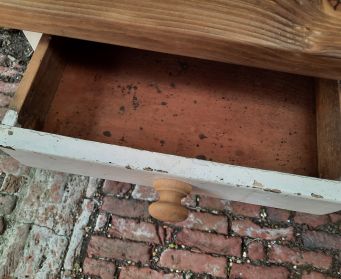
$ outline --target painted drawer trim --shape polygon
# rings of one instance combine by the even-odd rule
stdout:
[[[341,182],[244,167],[230,165],[141,150],[78,139],[4,125],[0,125],[0,143],[1,149],[23,163],[31,166],[72,173],[152,186],[153,179],[162,178],[174,178],[192,184],[195,191],[224,199],[234,200],[316,214],[323,214],[337,211],[341,209]]]

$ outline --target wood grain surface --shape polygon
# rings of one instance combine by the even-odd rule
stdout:
[[[64,54],[68,56],[67,63],[45,122],[44,131],[67,136],[187,157],[258,168],[312,176],[317,176],[315,95],[313,78],[302,76],[171,55],[82,41],[70,40],[70,44],[65,44]]]
[[[318,79],[317,82],[316,103],[317,125],[318,162],[319,177],[337,180],[341,180],[341,84],[333,80]]]
[[[189,56],[289,72],[335,79],[341,79],[341,13],[335,5],[335,1],[319,0],[278,0],[274,1],[244,0],[174,0],[166,1],[148,0],[144,1],[132,0],[119,1],[105,0],[81,0],[63,1],[41,0],[0,0],[0,26],[11,27],[83,39]]]
[[[44,34],[30,62],[18,89],[9,107],[19,113],[19,123],[27,128],[33,129],[37,129],[42,126],[51,103],[53,99],[63,73],[66,62],[64,58],[60,55],[61,49],[63,49],[62,41]]]

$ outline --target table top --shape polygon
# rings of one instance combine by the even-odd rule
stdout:
[[[323,0],[308,0],[296,1],[218,0],[213,1],[201,0],[185,1],[181,0],[161,1],[154,0],[146,1],[129,0],[123,1],[82,0],[63,1],[41,0],[0,0],[0,26],[15,28],[126,46],[207,59],[320,77],[335,79],[341,79],[341,13],[333,1]]]

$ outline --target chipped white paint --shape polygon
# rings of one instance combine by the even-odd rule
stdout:
[[[36,167],[49,169],[125,182],[151,186],[154,180],[160,178],[171,178],[180,180],[193,185],[195,190],[208,195],[226,199],[316,214],[323,214],[337,211],[341,209],[341,182],[263,170],[230,165],[146,151],[125,147],[83,140],[46,133],[0,125],[0,144],[3,150],[24,164]]]
[[[33,32],[24,30],[23,32],[25,36],[29,42],[33,50],[35,50],[37,47],[42,36],[42,33]]]
[[[16,111],[12,110],[7,110],[1,122],[3,124],[9,126],[15,126],[17,123],[18,117],[18,113]]]
[[[151,202],[155,201],[158,199],[159,195],[153,188],[148,187],[136,184],[132,193],[132,197],[135,199],[141,200],[145,200]]]

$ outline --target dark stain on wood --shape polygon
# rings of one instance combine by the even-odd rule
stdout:
[[[111,137],[112,135],[110,131],[103,131],[103,135],[106,137]]]
[[[68,61],[44,124],[43,131],[95,141],[192,158],[203,155],[211,161],[311,176],[317,176],[316,147],[316,123],[314,85],[311,78],[289,74],[176,56],[108,45],[70,40],[71,47],[67,48]],[[167,112],[159,105],[163,102],[167,103]],[[89,57],[88,53],[97,53],[96,57]],[[169,73],[178,73],[181,69],[181,75],[169,75]],[[110,131],[111,136],[103,133],[103,131]],[[180,66],[178,61],[187,62]],[[168,143],[162,145],[161,139]],[[160,63],[155,63],[156,57]]]

